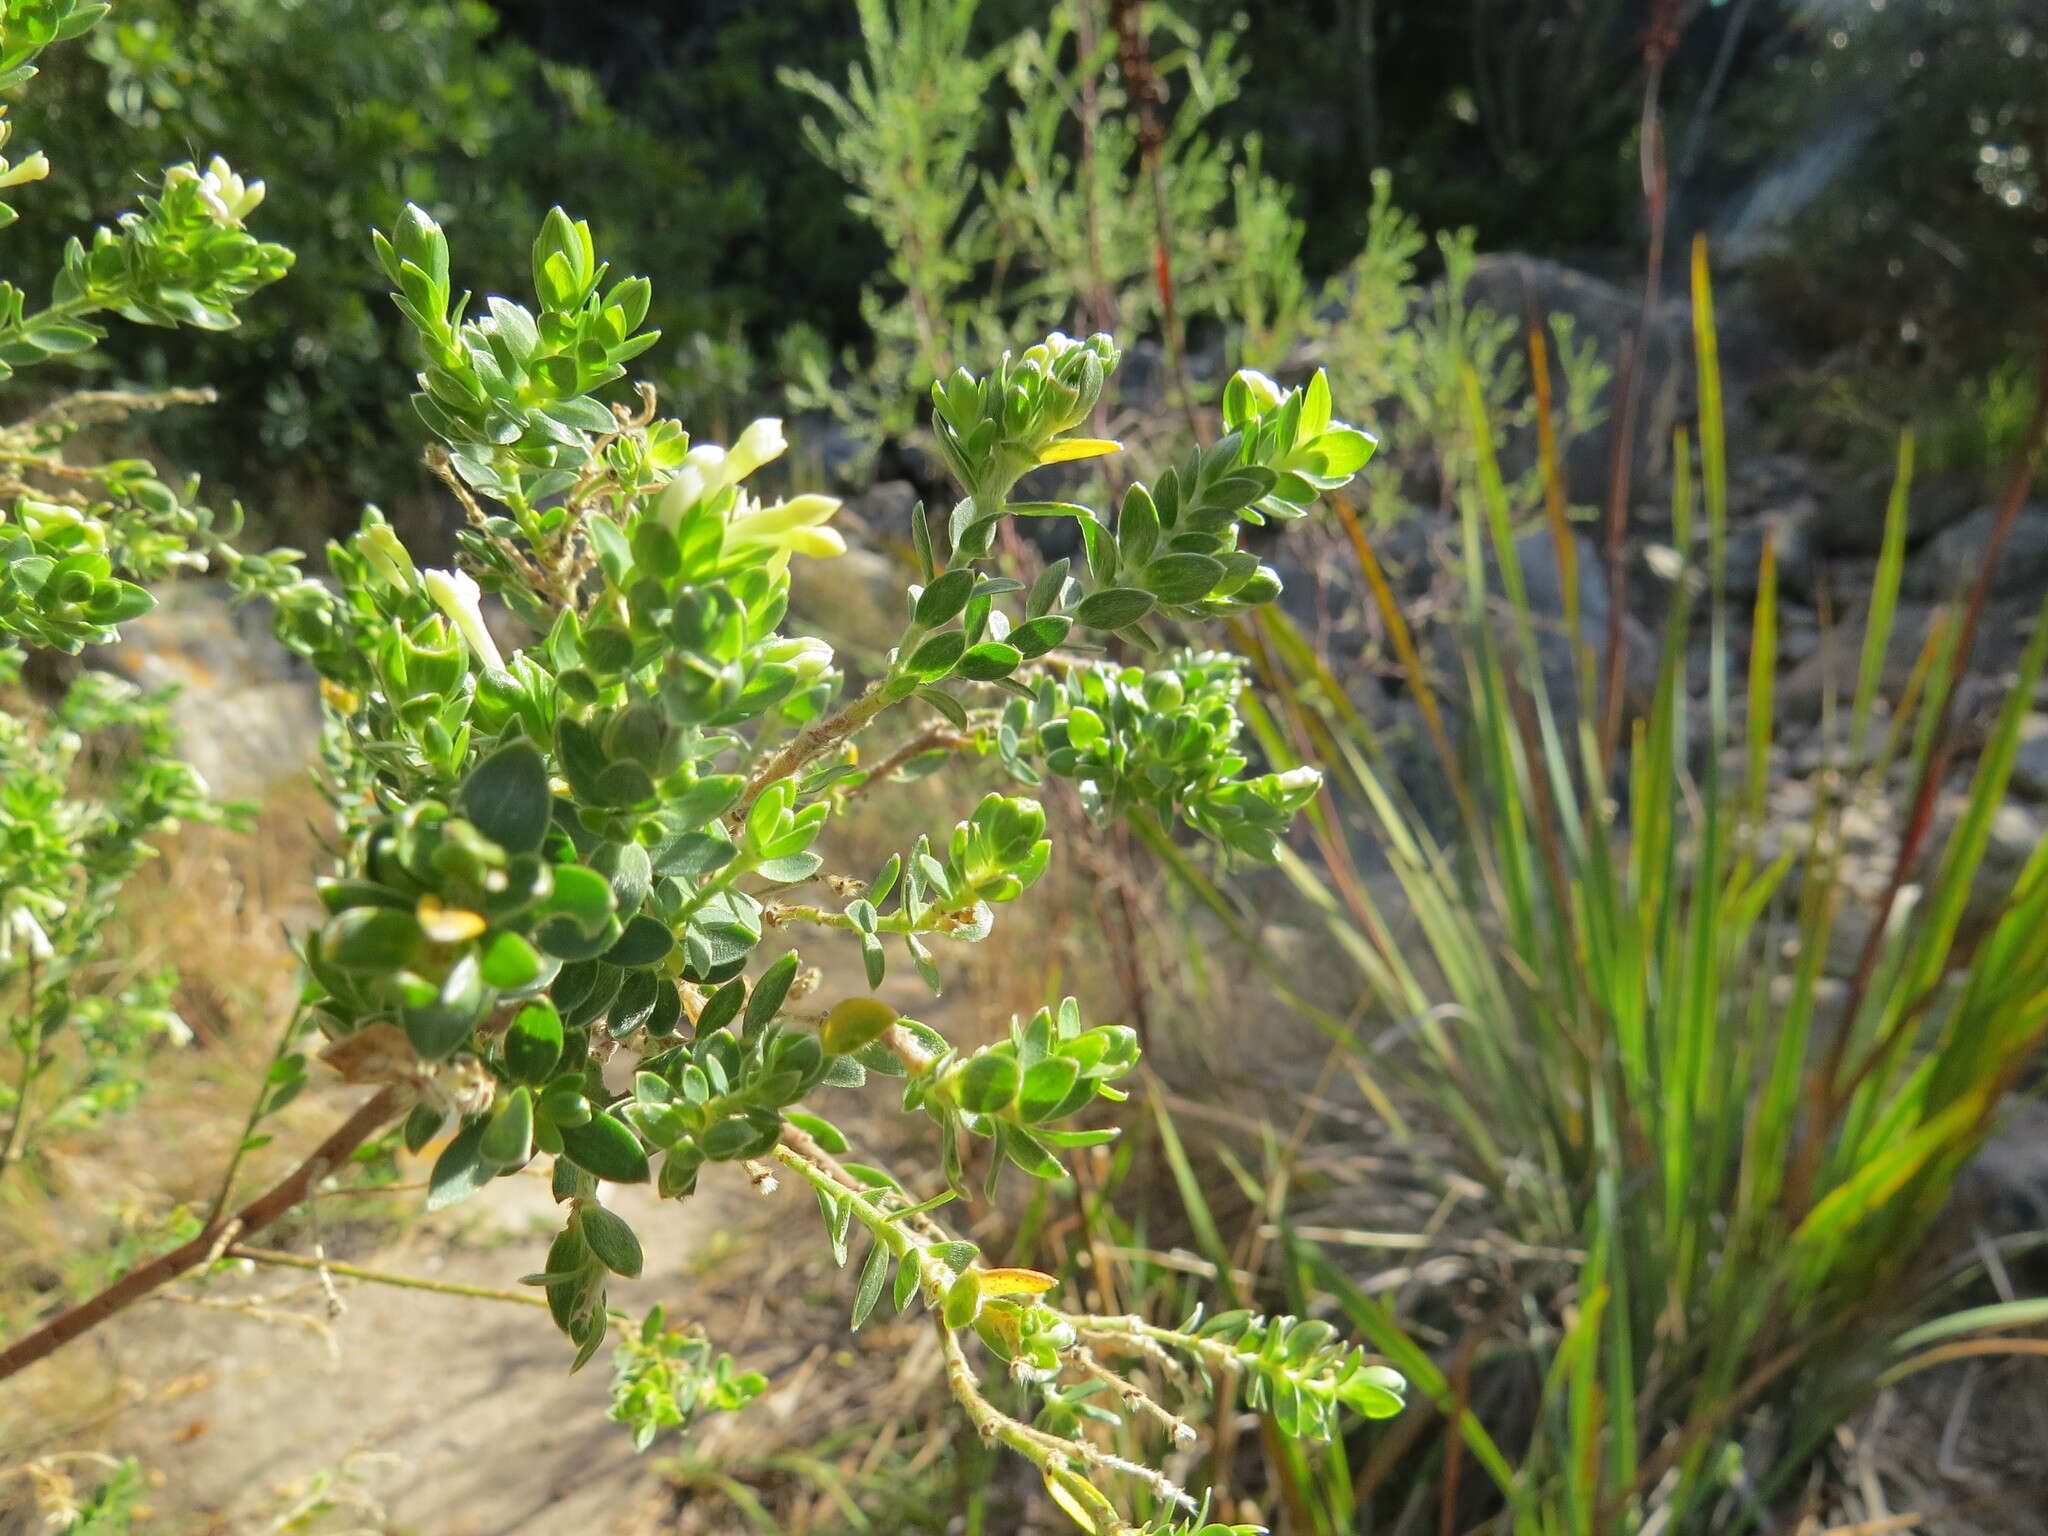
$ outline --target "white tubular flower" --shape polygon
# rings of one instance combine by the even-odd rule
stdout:
[[[725,468],[728,483],[736,483],[745,479],[761,467],[784,453],[788,445],[779,418],[762,418],[754,421],[745,429],[726,455]]]
[[[53,949],[45,931],[34,915],[24,910],[16,909],[0,915],[0,960],[12,960],[18,946],[24,946],[30,958],[39,962],[53,958]]]
[[[686,460],[658,495],[654,505],[654,514],[659,522],[671,532],[675,531],[684,515],[704,498],[707,490],[707,482],[701,470]]]
[[[383,579],[401,590],[411,591],[419,580],[417,569],[403,543],[389,525],[380,522],[370,524],[359,531],[353,542],[355,550]]]
[[[726,527],[728,545],[767,544],[776,551],[771,564],[782,565],[792,553],[822,558],[845,553],[845,541],[836,531],[824,526],[838,511],[842,502],[830,496],[807,494],[764,508],[746,507],[733,516]]]
[[[0,187],[10,187],[43,179],[49,174],[50,164],[44,152],[38,150],[16,164],[9,165],[0,160]]]
[[[677,478],[694,473],[702,482],[701,496],[714,496],[731,482],[732,477],[727,468],[727,454],[725,449],[715,444],[701,444],[689,449]]]
[[[266,194],[265,183],[260,180],[249,181],[233,171],[223,157],[215,155],[209,163],[203,182],[226,209],[232,220],[238,224],[262,202]]]
[[[455,625],[472,652],[490,671],[504,671],[503,659],[485,623],[480,606],[480,589],[471,577],[460,571],[428,569],[421,577],[429,596]]]
[[[1307,767],[1299,767],[1268,776],[1273,789],[1279,793],[1275,802],[1279,808],[1292,812],[1307,804],[1319,790],[1323,778],[1318,770]]]

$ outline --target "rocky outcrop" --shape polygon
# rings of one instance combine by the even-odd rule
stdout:
[[[157,588],[158,607],[122,627],[120,642],[94,652],[91,661],[150,690],[175,689],[169,712],[184,756],[201,774],[214,794],[226,798],[257,797],[288,776],[305,771],[317,755],[320,725],[317,685],[310,669],[288,651],[270,633],[268,610],[253,605],[233,606],[223,583],[187,579]]]
[[[1520,254],[1489,254],[1476,259],[1467,292],[1468,302],[1520,320],[1525,330],[1543,325],[1553,360],[1559,355],[1553,317],[1567,318],[1575,341],[1591,341],[1613,376],[1597,400],[1605,420],[1568,446],[1563,465],[1567,496],[1578,504],[1601,505],[1607,500],[1626,346],[1643,321],[1640,295],[1550,259]],[[1638,408],[1631,482],[1639,488],[1667,468],[1673,430],[1695,412],[1690,303],[1668,297],[1651,310],[1638,357]],[[1534,463],[1534,442],[1505,444],[1504,463]]]

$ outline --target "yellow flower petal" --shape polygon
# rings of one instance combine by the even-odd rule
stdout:
[[[1014,1295],[1038,1295],[1050,1291],[1059,1283],[1053,1275],[1025,1268],[991,1268],[975,1271],[979,1290],[984,1297]]]
[[[465,942],[483,933],[487,927],[486,920],[479,914],[463,909],[444,906],[432,892],[421,894],[416,909],[416,916],[428,939],[437,944],[455,944]]]
[[[845,554],[846,542],[834,529],[818,527],[793,530],[777,541],[785,551],[817,558],[826,558]]]
[[[1087,438],[1067,438],[1050,443],[1040,454],[1038,464],[1043,465],[1087,459],[1120,452],[1124,446],[1118,441]]]

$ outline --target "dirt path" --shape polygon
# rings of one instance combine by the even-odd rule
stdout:
[[[154,1508],[195,1532],[261,1529],[321,1487],[361,1508],[356,1525],[442,1536],[510,1536],[519,1532],[617,1531],[621,1512],[653,1492],[653,1478],[622,1428],[606,1421],[609,1349],[572,1378],[569,1347],[540,1310],[342,1280],[344,1311],[325,1331],[219,1309],[160,1302],[123,1321],[114,1343],[125,1369],[148,1381],[173,1384],[164,1398],[123,1418],[116,1447],[140,1456],[155,1480]],[[381,1254],[349,1256],[369,1268],[502,1289],[541,1265],[546,1232],[558,1221],[544,1180],[505,1180],[478,1198],[471,1227],[452,1251],[429,1223]],[[739,1189],[707,1182],[701,1199],[665,1205],[638,1189],[608,1189],[606,1200],[635,1223],[648,1249],[644,1276],[612,1287],[613,1304],[634,1313],[688,1296],[690,1270],[733,1224],[759,1218]],[[245,1300],[305,1316],[325,1318],[316,1280],[300,1271],[268,1270],[232,1288]],[[231,1288],[214,1286],[208,1296],[225,1301]]]

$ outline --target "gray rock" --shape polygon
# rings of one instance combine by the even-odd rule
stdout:
[[[1842,705],[1854,698],[1865,634],[1862,614],[1853,613],[1817,637],[1796,662],[1789,652],[1782,657],[1787,666],[1777,685],[1777,707],[1783,718],[1808,724],[1817,718],[1829,693]],[[1979,628],[1970,668],[1959,689],[1951,718],[1966,739],[1987,724],[2011,684],[2005,674],[2018,657],[2025,641],[2025,610],[2014,604],[1992,604]],[[1877,692],[1888,705],[1898,704],[1940,610],[1939,605],[1906,594],[1897,606]],[[1844,598],[1858,596],[1857,584],[1843,581],[1838,570],[1830,578],[1839,605]]]
[[[228,589],[218,582],[187,580],[158,588],[158,608],[123,627],[119,644],[93,652],[92,661],[148,689],[175,688],[170,714],[184,756],[199,772],[216,795],[228,798],[254,797],[311,765],[317,753],[320,725],[317,684],[308,667],[278,643],[269,630],[269,610],[252,605],[230,607]]]
[[[1781,592],[1807,593],[1811,588],[1815,554],[1812,527],[1819,506],[1811,496],[1768,510],[1760,520],[1729,530],[1724,567],[1724,588],[1730,598],[1745,601],[1754,599],[1759,590],[1762,555],[1767,537],[1774,540],[1778,580]]]
[[[1533,618],[1544,681],[1553,707],[1566,717],[1577,707],[1577,663],[1566,625],[1565,589],[1557,545],[1546,529],[1520,535],[1515,544]],[[1595,657],[1596,669],[1605,665],[1609,606],[1605,563],[1589,541],[1575,537],[1580,635]],[[1631,614],[1623,613],[1621,630],[1625,687],[1630,701],[1640,707],[1654,692],[1658,650],[1655,636]]]
[[[840,494],[856,492],[872,481],[876,446],[873,440],[853,432],[843,423],[828,416],[813,413],[797,418],[789,424],[793,463],[814,468],[817,480]]]
[[[1967,1207],[1974,1207],[1991,1236],[2034,1231],[2048,1224],[2048,1107],[2025,1095],[2012,1095],[2000,1109],[1998,1125],[1959,1179],[1958,1194]]]
[[[1965,589],[1976,577],[2000,510],[1995,507],[1983,507],[1940,532],[1908,560],[1901,587],[1907,596],[1933,600],[1949,596]],[[2048,502],[2029,502],[2019,510],[1993,570],[1990,597],[2035,602],[2048,590]]]
[[[2048,716],[2037,712],[2026,721],[2014,765],[2011,782],[2013,791],[2017,794],[2036,801],[2048,801]]]
[[[911,513],[919,499],[917,489],[909,481],[897,479],[876,483],[848,500],[841,515],[859,526],[873,539],[884,542],[908,541],[911,536]]]
[[[1731,516],[1738,519],[1782,509],[1813,495],[1826,479],[1820,467],[1803,455],[1788,453],[1743,453],[1728,466],[1728,495]]]
[[[1834,477],[1821,497],[1813,532],[1817,549],[1826,555],[1874,555],[1880,550],[1894,475],[1890,469],[1876,469],[1861,474]],[[1979,488],[1967,481],[1929,478],[1915,481],[1907,502],[1907,540],[1909,547],[1918,545],[1969,516],[1980,500]]]
[[[1123,349],[1120,363],[1109,384],[1113,413],[1146,421],[1159,417],[1169,408],[1171,399],[1171,368],[1165,349],[1156,341],[1141,338]],[[1124,423],[1118,422],[1118,430],[1125,430]]]
[[[2010,802],[1999,807],[1993,816],[1985,857],[1986,872],[1991,877],[2007,884],[2021,872],[2043,839],[2044,825],[2038,810]]]
[[[1607,420],[1569,445],[1563,465],[1567,494],[1573,502],[1600,506],[1607,498],[1625,343],[1642,322],[1640,295],[1549,259],[1517,254],[1489,254],[1477,258],[1467,292],[1468,300],[1532,326],[1559,315],[1569,317],[1576,342],[1593,341],[1613,376],[1598,402]],[[1652,312],[1641,360],[1632,480],[1639,487],[1665,467],[1674,427],[1694,413],[1694,390],[1689,302],[1667,298]],[[1534,442],[1502,444],[1503,467],[1520,468],[1534,462]],[[1557,357],[1556,336],[1549,334],[1552,358]]]

